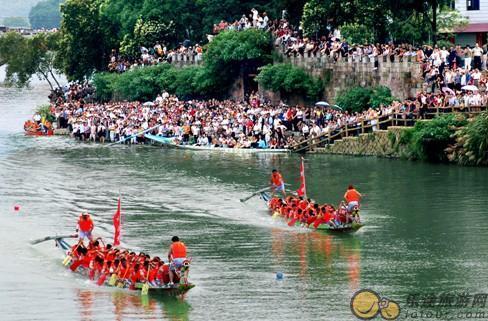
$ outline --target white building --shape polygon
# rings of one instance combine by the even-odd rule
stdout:
[[[468,45],[472,46],[476,43],[483,45],[488,43],[487,39],[488,27],[488,0],[455,0],[455,7],[461,14],[469,19],[468,25],[457,32],[455,39],[455,43],[463,46]]]

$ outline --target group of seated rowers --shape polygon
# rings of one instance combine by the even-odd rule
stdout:
[[[172,286],[175,282],[179,282],[179,278],[178,273],[175,273],[175,267],[165,262],[156,256],[152,258],[147,254],[143,252],[136,253],[128,250],[115,248],[110,244],[104,244],[102,238],[90,241],[86,247],[81,238],[77,244],[73,245],[70,252],[71,260],[70,268],[73,272],[80,268],[88,270],[88,275],[91,280],[96,280],[99,285],[103,284],[108,276],[114,278],[133,289],[135,288],[135,284],[148,282],[152,286],[161,286],[165,285]],[[190,262],[184,262],[180,268],[187,270]],[[185,271],[182,281],[187,282],[187,271]]]
[[[333,227],[339,227],[354,222],[360,223],[358,211],[359,207],[357,206],[348,211],[348,205],[342,201],[337,210],[333,205],[329,204],[320,205],[314,202],[310,199],[304,199],[303,197],[287,196],[284,200],[280,198],[272,198],[269,202],[269,206],[273,214],[277,214],[286,218],[291,226],[298,222],[305,226],[310,227],[317,228],[322,224],[327,224]]]

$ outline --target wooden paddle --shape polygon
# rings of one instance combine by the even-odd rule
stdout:
[[[146,295],[148,294],[149,286],[149,279],[148,281],[149,274],[151,267],[150,263],[148,266],[148,269],[146,277],[146,281],[144,285],[142,286],[141,295]]]
[[[81,243],[82,245],[82,241],[80,240],[75,248],[71,251],[67,255],[63,261],[63,265],[66,266],[71,262],[73,257],[72,258],[72,253],[76,251],[80,245]]]
[[[117,287],[121,288],[124,287],[125,283],[125,279],[129,270],[130,270],[130,263],[127,263],[127,267],[123,277],[117,284]]]
[[[98,287],[99,286],[103,285],[105,281],[108,274],[109,273],[103,273],[99,278],[97,282]]]
[[[31,246],[32,245],[35,245],[46,241],[59,239],[66,238],[77,238],[78,236],[77,234],[73,234],[71,235],[51,236],[47,236],[43,238],[30,241]]]
[[[121,263],[119,263],[119,265],[112,275],[111,276],[108,283],[110,286],[114,286],[116,284],[117,280],[117,272],[119,271]]]

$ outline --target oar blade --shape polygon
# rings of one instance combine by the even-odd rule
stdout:
[[[112,274],[109,280],[109,283],[107,283],[111,286],[114,286],[116,283],[117,279],[117,275],[115,274],[116,273]]]
[[[148,294],[149,289],[149,285],[147,282],[142,286],[141,295],[143,295],[143,296]]]

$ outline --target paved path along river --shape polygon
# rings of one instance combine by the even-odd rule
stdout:
[[[238,155],[170,150],[147,146],[108,148],[100,145],[82,144],[65,137],[39,138],[25,137],[22,132],[23,121],[30,116],[37,103],[46,102],[47,88],[35,82],[30,90],[0,88],[0,307],[2,320],[129,320],[133,319],[206,320],[354,320],[348,305],[352,294],[361,288],[371,288],[398,302],[406,312],[408,294],[453,291],[488,292],[488,170],[484,168],[467,168],[384,159],[319,156],[307,156],[308,193],[319,201],[338,202],[348,183],[352,182],[366,195],[362,214],[367,226],[355,235],[330,235],[293,229],[269,217],[262,202],[256,198],[243,205],[238,199],[265,185],[271,168],[280,168],[287,180],[297,186],[300,159],[294,155]],[[123,218],[123,244],[164,257],[172,235],[179,235],[188,246],[193,260],[191,280],[198,285],[182,299],[142,299],[137,295],[99,287],[67,272],[60,264],[61,254],[50,242],[31,247],[27,240],[53,234],[73,231],[78,213],[83,210],[92,211],[96,224],[96,234],[112,237],[111,219],[119,192],[122,196]],[[284,272],[284,280],[276,281],[275,272]],[[19,213],[13,210],[14,203],[21,206]]]

